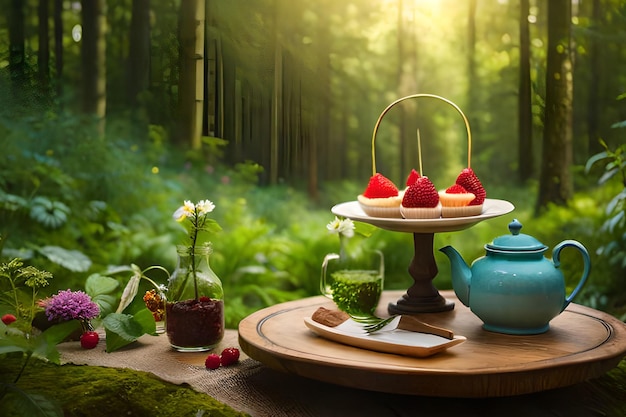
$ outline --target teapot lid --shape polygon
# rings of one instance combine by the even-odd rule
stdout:
[[[508,226],[511,235],[505,235],[495,238],[492,243],[486,245],[486,249],[490,249],[504,251],[544,251],[548,248],[535,238],[529,235],[519,233],[523,225],[515,218]]]

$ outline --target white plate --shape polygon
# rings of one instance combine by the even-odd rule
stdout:
[[[331,208],[331,212],[336,215],[371,224],[383,229],[400,232],[424,233],[449,232],[461,230],[468,228],[484,220],[504,215],[514,210],[514,205],[508,201],[493,199],[485,199],[483,206],[483,210],[480,215],[464,217],[428,219],[409,219],[393,218],[371,217],[364,213],[358,201],[352,201],[338,204]]]
[[[379,331],[369,335],[364,329],[363,325],[349,319],[335,327],[325,326],[305,316],[304,321],[307,327],[315,333],[327,339],[348,345],[375,351],[417,357],[425,357],[430,356],[462,343],[467,339],[463,336],[455,335],[453,339],[447,339],[441,336],[404,330],[396,328],[399,317]]]

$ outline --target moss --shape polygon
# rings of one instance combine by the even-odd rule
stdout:
[[[167,416],[197,416],[203,410],[202,417],[242,417],[247,415],[237,411],[205,394],[195,391],[190,386],[170,384],[149,373],[125,369],[72,365],[57,365],[36,360],[31,360],[18,382],[17,387],[31,394],[40,394],[57,403],[62,409],[65,417],[106,417],[114,415],[127,416],[148,416],[152,417]],[[18,373],[22,363],[22,358],[6,356],[0,359],[0,384],[11,383]]]

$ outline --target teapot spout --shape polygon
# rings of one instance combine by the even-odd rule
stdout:
[[[444,253],[449,258],[451,265],[452,282],[453,288],[458,298],[465,306],[469,306],[469,297],[472,274],[470,267],[466,263],[456,249],[451,246],[445,246],[439,250]]]

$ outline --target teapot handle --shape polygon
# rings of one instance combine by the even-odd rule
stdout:
[[[560,253],[563,248],[568,247],[573,247],[577,249],[581,252],[583,258],[584,268],[583,272],[578,284],[569,296],[565,300],[561,312],[569,305],[585,284],[590,272],[591,266],[590,257],[586,248],[580,243],[574,240],[565,240],[553,248],[553,263],[557,269],[560,265]]]

